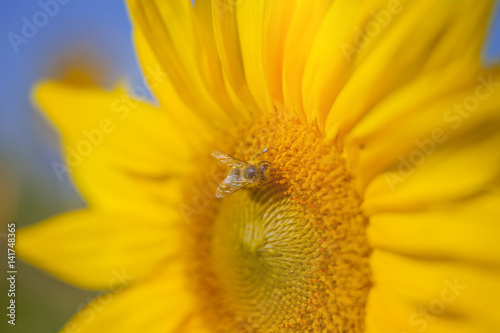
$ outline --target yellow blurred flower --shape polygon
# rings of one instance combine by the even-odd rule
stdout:
[[[89,208],[63,214],[18,232],[18,252],[26,260],[77,286],[106,291],[74,316],[62,332],[496,332],[500,330],[500,224],[500,131],[500,69],[481,67],[480,54],[493,1],[343,1],[196,0],[194,8],[189,1],[128,1],[135,28],[134,35],[140,60],[160,109],[130,98],[120,89],[107,93],[96,88],[44,81],[36,90],[36,100],[62,134],[67,163],[52,164],[58,175],[70,171]],[[247,161],[265,148],[270,149],[257,159],[270,162],[275,172],[273,182],[257,187],[247,186],[219,200],[214,193],[229,170],[220,167],[210,153],[215,149]],[[131,92],[139,97],[146,94],[137,87]]]

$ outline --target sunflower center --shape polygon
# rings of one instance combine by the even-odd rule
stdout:
[[[228,302],[235,311],[239,324],[254,327],[267,327],[283,322],[303,307],[314,291],[314,286],[310,282],[314,277],[314,267],[312,263],[318,256],[315,231],[310,222],[310,216],[282,194],[284,189],[279,186],[268,186],[251,191],[241,191],[227,198],[221,208],[214,224],[213,255],[213,263],[218,280],[224,282],[221,286]],[[308,265],[303,264],[310,261]]]
[[[200,159],[200,165],[206,165],[207,174],[194,179],[196,193],[206,193],[206,202],[197,208],[196,213],[190,213],[187,225],[188,242],[191,266],[188,274],[192,280],[193,291],[198,295],[200,311],[213,332],[267,332],[271,331],[310,332],[348,331],[361,332],[364,328],[364,309],[370,285],[368,263],[369,249],[365,233],[367,221],[360,209],[361,202],[354,188],[352,180],[339,153],[333,144],[320,136],[314,126],[301,123],[296,120],[275,116],[245,126],[230,139],[226,137],[217,148],[244,161],[252,161],[252,156],[266,148],[270,148],[257,159],[268,162],[273,170],[273,181],[263,184],[250,184],[219,199],[215,197],[217,185],[231,173],[231,167],[221,168],[214,159]],[[194,204],[194,192],[187,190],[185,200]]]

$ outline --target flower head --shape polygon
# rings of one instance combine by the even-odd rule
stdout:
[[[409,332],[476,331],[500,327],[498,319],[498,244],[500,137],[499,68],[483,69],[479,58],[492,2],[453,1],[206,1],[146,1],[130,0],[129,4],[138,54],[160,109],[132,99],[119,89],[109,92],[46,81],[36,89],[36,100],[61,132],[74,180],[89,206],[85,210],[67,213],[25,230],[19,236],[20,250],[25,259],[80,287],[109,289],[67,324],[85,332],[135,331],[154,332]],[[273,170],[272,181],[240,187],[219,199],[215,194],[222,181],[241,181],[252,161],[266,161]],[[222,168],[210,154],[214,149],[240,161],[232,169]],[[66,112],[69,105],[77,110],[71,117]]]

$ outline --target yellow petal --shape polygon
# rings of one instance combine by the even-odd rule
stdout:
[[[288,32],[288,27],[295,9],[295,1],[263,1],[237,2],[232,0],[212,1],[215,37],[223,67],[235,92],[239,95],[242,101],[247,101],[254,117],[259,114],[274,111],[275,107],[281,110],[284,106],[283,89],[283,61],[286,37]],[[257,103],[258,109],[253,105]],[[248,92],[251,96],[247,96]]]
[[[443,260],[465,260],[469,262],[500,265],[500,224],[500,197],[499,193],[489,193],[444,206],[418,212],[374,214],[370,219],[368,234],[372,247],[392,252],[425,259],[427,258]]]
[[[177,161],[189,158],[189,151],[179,136],[175,128],[161,110],[129,98],[124,91],[118,89],[112,92],[106,92],[96,88],[83,88],[62,83],[48,81],[39,84],[35,90],[35,98],[39,106],[49,117],[61,132],[65,141],[72,146],[76,161],[97,154],[133,171],[156,175],[181,171]]]
[[[18,241],[16,245],[16,251],[22,259],[49,272],[64,281],[84,288],[101,289],[114,287],[119,281],[120,276],[125,276],[130,280],[142,277],[168,258],[177,255],[180,244],[178,225],[176,225],[177,213],[172,211],[164,216],[162,221],[149,221],[138,215],[132,215],[124,213],[107,213],[88,210],[80,210],[56,216],[38,224],[22,229],[18,232]]]
[[[345,145],[346,157],[351,170],[355,174],[361,191],[379,173],[400,162],[401,156],[406,158],[415,150],[422,150],[420,146],[429,147],[432,151],[444,149],[447,144],[468,138],[495,132],[500,124],[500,90],[496,91],[500,77],[489,74],[482,74],[474,78],[462,88],[453,92],[445,85],[437,84],[434,90],[427,88],[441,80],[432,75],[423,76],[407,87],[396,92],[379,104],[346,136]],[[455,75],[461,68],[452,65],[443,75]]]
[[[251,93],[247,84],[245,71],[243,63],[238,32],[237,20],[235,13],[235,8],[239,2],[232,0],[222,0],[218,1],[211,1],[212,5],[212,16],[214,32],[214,36],[222,68],[232,89],[247,106],[250,111],[255,114],[259,114],[261,111],[254,97]]]
[[[302,92],[302,82],[306,63],[311,51],[315,38],[332,1],[330,0],[318,0],[316,1],[302,1],[298,3],[290,24],[289,30],[286,41],[284,53],[284,60],[283,79],[285,106],[288,111],[296,114],[305,121],[305,117]]]
[[[283,73],[285,46],[291,20],[296,7],[295,1],[265,1],[265,19],[263,20],[262,41],[262,65],[264,72],[264,77],[268,88],[268,92],[274,104],[279,109],[284,108],[283,81]]]
[[[497,315],[500,311],[498,299],[500,295],[500,288],[498,284],[500,273],[499,268],[488,268],[459,261],[423,260],[422,258],[412,258],[400,256],[379,250],[374,250],[370,259],[375,287],[371,291],[367,307],[367,319],[369,330],[373,327],[373,331],[402,332],[424,331],[433,332],[497,332],[500,328],[500,321]]]
[[[200,26],[199,33],[203,36],[204,44],[206,49],[207,57],[205,65],[207,70],[211,72],[207,75],[212,79],[217,81],[209,84],[212,88],[212,93],[217,95],[226,93],[234,109],[239,111],[234,112],[234,116],[240,117],[240,120],[249,119],[251,115],[250,110],[257,108],[250,94],[248,88],[244,82],[242,87],[238,87],[232,86],[228,75],[228,71],[223,71],[223,65],[220,60],[219,53],[217,46],[214,25],[214,20],[212,11],[215,10],[219,19],[220,17],[219,10],[220,2],[213,2],[210,0],[201,0],[195,2],[194,7],[197,20]],[[250,98],[250,103],[247,102]]]
[[[366,213],[370,215],[381,212],[391,212],[417,210],[442,204],[454,200],[466,198],[480,193],[490,187],[492,183],[498,179],[500,171],[500,152],[497,148],[500,144],[500,132],[486,137],[469,137],[468,142],[460,141],[454,144],[449,144],[441,149],[436,149],[431,153],[425,154],[424,150],[418,149],[411,151],[409,155],[401,157],[400,166],[395,169],[379,175],[368,186],[364,196],[365,201],[363,207]]]
[[[177,94],[188,107],[196,111],[199,116],[212,126],[218,129],[223,129],[233,124],[237,118],[226,93],[222,73],[214,53],[212,42],[206,47],[206,41],[211,35],[200,33],[200,27],[195,19],[193,6],[189,0],[173,1],[140,1],[132,0],[128,2],[131,15],[136,29],[140,29],[142,35],[161,65],[168,74],[168,78],[174,87]],[[160,92],[158,96],[161,102],[166,100],[170,97]]]
[[[67,172],[72,172],[79,188],[89,203],[108,209],[120,208],[150,214],[158,212],[162,214],[164,205],[172,203],[172,187],[177,180],[188,171],[184,162],[188,160],[191,153],[178,134],[176,129],[162,112],[146,104],[131,100],[121,89],[108,93],[95,88],[85,88],[54,82],[45,82],[36,88],[36,101],[62,132],[66,159],[63,163],[53,162],[52,166],[57,176],[61,179]]]
[[[369,299],[367,305],[368,311],[366,317],[366,333],[396,333],[425,332],[439,333],[444,332],[470,333],[485,332],[496,332],[489,323],[466,320],[453,315],[445,316],[436,316],[431,312],[430,307],[440,311],[440,295],[434,298],[429,298],[429,303],[417,309],[407,304],[404,299],[400,297],[391,290],[376,286],[371,288]]]
[[[364,10],[360,10],[360,3],[356,1],[334,1],[328,10],[322,23],[319,28],[309,56],[305,65],[302,85],[304,109],[308,120],[317,120],[321,131],[324,135],[326,117],[332,106],[333,102],[347,80],[352,71],[351,60],[342,52],[344,48],[350,46],[351,36],[354,32],[353,27],[361,23],[357,16],[366,15]]]
[[[263,64],[263,50],[266,46],[264,40],[266,32],[264,26],[267,19],[270,7],[269,2],[264,0],[256,0],[254,1],[242,1],[235,5],[234,11],[237,22],[242,58],[247,84],[254,98],[262,111],[267,112],[273,111],[273,104],[269,95]]]
[[[100,163],[100,160],[90,159],[80,166],[72,169],[72,175],[78,187],[78,189],[90,207],[112,212],[115,211],[128,212],[153,219],[157,219],[163,217],[166,211],[172,208],[176,209],[181,199],[181,193],[182,179],[172,179],[168,177],[145,177],[135,173],[122,172],[114,166]]]
[[[473,1],[464,1],[458,2],[425,0],[402,2],[398,12],[390,15],[390,21],[385,29],[376,18],[366,21],[364,26],[360,27],[364,34],[364,42],[357,52],[354,64],[355,69],[335,100],[326,120],[326,132],[329,137],[336,137],[339,143],[343,138],[377,103],[422,75],[433,73],[438,76],[444,64],[462,63],[461,73],[449,76],[444,84],[452,91],[477,73],[480,66],[480,47],[485,35],[487,20],[491,9],[492,1],[484,1],[480,3]],[[467,52],[463,52],[463,45],[470,45]],[[370,35],[367,31],[371,26],[373,30]],[[403,104],[400,111],[405,111]]]
[[[168,261],[150,276],[125,287],[125,289],[117,289],[101,294],[73,317],[60,332],[98,333],[103,332],[137,332],[160,333],[172,332],[201,333],[207,332],[200,323],[199,318],[194,315],[194,306],[193,297],[189,294],[186,283],[185,273],[176,261]]]
[[[152,50],[141,29],[134,29],[134,40],[139,59],[145,72],[146,79],[165,112],[169,120],[174,124],[181,128],[189,126],[190,131],[182,131],[180,134],[185,141],[190,145],[191,150],[195,151],[213,140],[214,130],[211,124],[198,114],[196,109],[191,109],[189,103],[185,102],[177,92],[172,80],[169,79],[168,74]],[[161,74],[148,75],[147,72]]]

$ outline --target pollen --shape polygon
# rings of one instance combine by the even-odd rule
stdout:
[[[257,152],[269,147],[265,157],[273,169],[275,178],[272,182],[258,187],[244,188],[222,199],[215,198],[215,190],[225,175],[207,150],[207,157],[200,157],[199,162],[207,172],[194,178],[192,186],[185,190],[186,244],[190,265],[186,273],[198,301],[197,307],[209,329],[216,332],[364,332],[365,307],[370,286],[370,274],[368,262],[370,251],[366,235],[367,219],[360,210],[361,200],[354,188],[353,179],[346,168],[344,160],[334,144],[323,137],[313,124],[305,124],[291,117],[287,118],[277,114],[229,132],[217,140],[217,148],[248,160]]]

